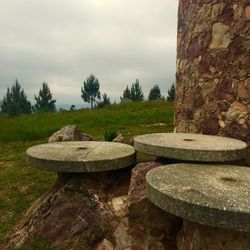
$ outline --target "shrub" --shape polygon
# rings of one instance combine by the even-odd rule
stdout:
[[[114,129],[105,129],[104,134],[104,140],[107,141],[112,141],[116,136],[117,138],[117,131]]]

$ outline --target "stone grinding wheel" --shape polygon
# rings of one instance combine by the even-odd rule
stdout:
[[[134,144],[135,149],[140,152],[155,156],[163,157],[180,160],[187,161],[212,162],[218,162],[235,161],[245,159],[246,155],[247,145],[246,143],[239,140],[223,137],[197,134],[179,133],[155,133],[153,134],[148,134],[135,137]]]
[[[76,141],[72,142],[63,142],[43,144],[34,146],[27,149],[27,161],[31,166],[45,170],[60,172],[78,173],[83,172],[99,172],[113,170],[127,167],[135,163],[136,155],[133,147],[125,144],[109,142],[85,141]]]
[[[238,231],[250,232],[250,168],[228,165],[218,165],[186,164],[174,164],[161,166],[149,171],[146,177],[147,185],[147,196],[155,205],[168,212],[184,219],[201,224],[216,227]]]

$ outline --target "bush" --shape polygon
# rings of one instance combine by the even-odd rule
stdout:
[[[114,129],[105,129],[104,136],[104,140],[107,141],[111,141],[115,138],[117,137],[117,131]]]

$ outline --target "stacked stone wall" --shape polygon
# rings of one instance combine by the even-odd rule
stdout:
[[[204,133],[202,134],[220,135],[240,139],[245,141],[250,145],[250,0],[179,0],[178,25],[176,92],[175,117],[175,132]]]

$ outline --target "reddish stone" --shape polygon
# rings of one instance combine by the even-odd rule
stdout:
[[[182,230],[179,234],[177,240],[178,250],[204,249],[223,250],[240,250],[238,249],[246,250],[250,249],[250,234],[248,233],[233,231],[226,230],[207,226],[198,224],[192,222],[184,221]]]
[[[202,121],[200,125],[201,126],[201,130],[203,134],[211,135],[215,135],[219,133],[220,129],[219,121],[218,118],[215,118],[211,117],[207,119]]]
[[[141,163],[136,166],[132,171],[131,181],[130,183],[128,196],[129,195],[128,201],[129,203],[129,209],[130,209],[141,201],[145,199],[146,199],[146,194],[145,190],[146,186],[146,176],[147,172],[154,168],[159,166],[163,164],[156,162],[148,162],[146,163]],[[139,215],[141,215],[141,212],[139,212]]]
[[[249,72],[250,68],[250,57],[247,57],[245,60],[244,67],[247,72]]]
[[[199,38],[196,38],[192,40],[188,48],[188,58],[191,60],[193,60],[198,57],[201,53],[201,48],[202,46],[200,41]]]
[[[245,15],[247,20],[250,20],[250,5],[246,7],[245,10]]]
[[[223,131],[223,135],[229,137],[242,140],[245,141],[250,141],[250,137],[247,131],[239,124],[235,121],[231,121],[233,122],[227,124]],[[248,126],[248,130],[250,128],[249,124]]]
[[[192,126],[196,128],[191,131],[212,134],[224,135],[245,140],[250,146],[250,130],[248,125],[250,117],[250,112],[242,114],[238,113],[238,108],[235,112],[229,108],[236,100],[242,104],[250,106],[248,74],[250,70],[249,41],[247,37],[249,33],[250,0],[238,1],[200,0],[194,1],[180,0],[179,17],[179,29],[177,45],[177,60],[185,60],[185,66],[180,69],[177,67],[177,91],[181,85],[182,90],[176,95],[175,112],[175,131],[182,132],[188,132]],[[212,27],[215,22],[228,26],[229,30],[226,33],[228,45],[212,51],[209,47],[211,43]],[[218,125],[217,118],[223,110],[228,114],[223,121],[223,126]],[[234,124],[238,124],[240,133],[230,129],[230,125],[236,129]],[[243,84],[247,80],[247,85]],[[234,121],[230,120],[233,116]],[[181,32],[184,27],[184,33]]]
[[[204,56],[203,54],[200,62],[199,65],[199,73],[201,74],[208,73],[210,72],[210,68],[211,66],[214,67],[215,65],[215,60],[211,54],[204,54]]]
[[[238,101],[234,101],[231,106],[233,108],[241,112],[247,112],[247,106],[242,103]]]
[[[238,97],[243,101],[248,102],[250,99],[250,79],[247,79],[247,80],[239,82],[238,87]]]
[[[109,237],[111,233],[117,226],[119,218],[114,214],[112,209],[108,204],[108,198],[114,196],[114,191],[118,186],[125,186],[128,191],[129,179],[125,176],[130,176],[130,169],[121,169],[121,170],[99,173],[77,174],[64,174],[60,176],[55,186],[43,197],[34,203],[17,227],[14,234],[10,237],[6,243],[8,247],[24,245],[34,238],[51,243],[51,246],[57,248],[68,246],[76,243],[76,239],[82,241],[83,245],[87,245],[91,242],[97,242],[101,240],[106,236]],[[92,246],[88,246],[92,249]]]
[[[232,87],[232,80],[230,79],[223,79],[216,87],[214,93],[214,99],[221,100],[225,100],[232,101],[234,99],[234,95]]]
[[[129,218],[129,233],[132,238],[133,245],[145,246],[145,249],[149,249],[150,244],[152,244],[152,241],[157,242],[165,246],[170,245],[175,246],[175,238],[180,226],[181,220],[178,218],[169,214],[157,207],[146,198],[146,194],[145,190],[146,186],[146,176],[147,172],[156,167],[163,164],[159,162],[148,162],[139,164],[133,169],[131,178],[131,182],[129,192],[128,204]],[[157,235],[156,237],[157,232],[162,232],[162,235]],[[152,231],[156,233],[155,235],[152,235]],[[176,249],[174,248],[165,248],[168,249]],[[171,234],[171,239],[169,238]]]
[[[228,60],[228,56],[227,52],[223,51],[219,51],[216,55],[215,53],[216,67],[217,71],[220,72],[218,71],[223,71],[225,66],[225,62]]]
[[[226,5],[221,14],[218,18],[218,22],[219,21],[227,25],[231,25],[232,22],[234,18],[234,11],[230,6],[231,4],[227,5]]]
[[[133,250],[146,250],[138,245],[132,245],[130,249]]]

